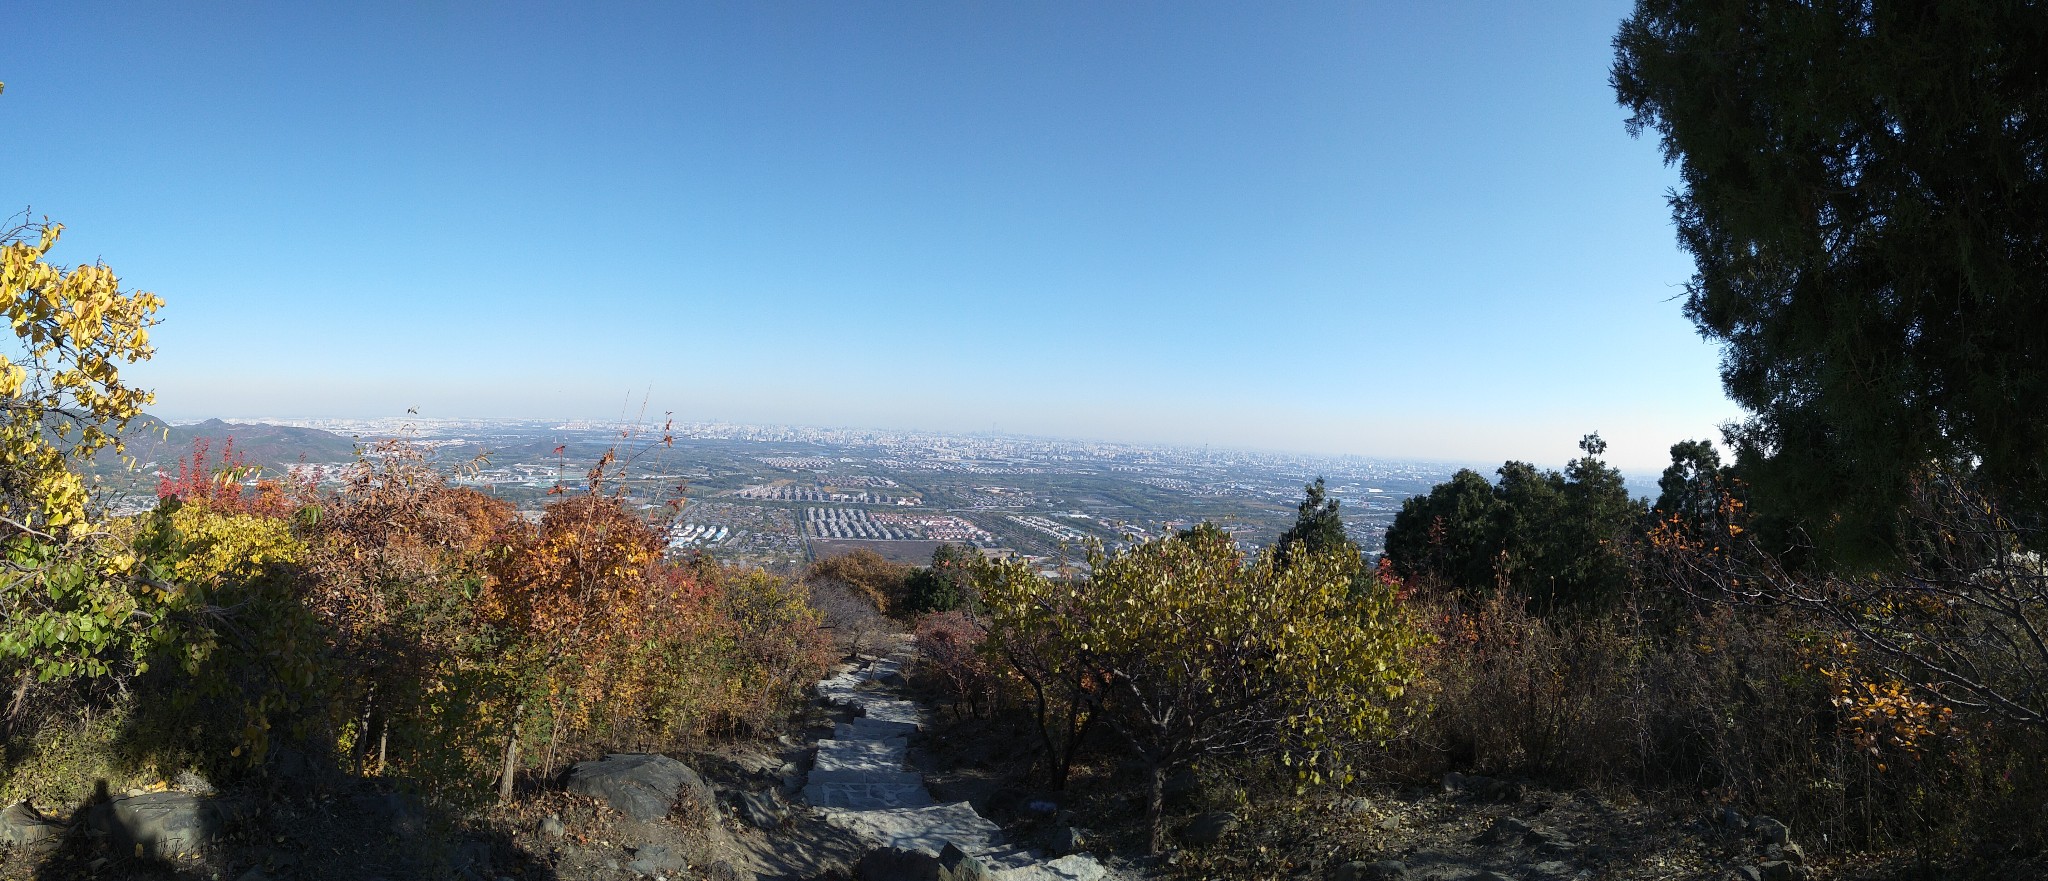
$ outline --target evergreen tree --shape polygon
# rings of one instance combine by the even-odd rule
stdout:
[[[1660,494],[1655,504],[1656,510],[1665,516],[1677,516],[1689,522],[1696,522],[1714,513],[1724,484],[1723,466],[1719,454],[1708,440],[1679,441],[1670,448],[1671,465],[1666,468],[1659,479]]]
[[[1454,588],[1477,592],[1506,587],[1527,598],[1533,609],[1545,612],[1571,606],[1596,605],[1619,595],[1626,583],[1627,567],[1621,548],[1644,510],[1628,496],[1622,475],[1599,458],[1607,447],[1596,433],[1581,440],[1582,455],[1560,472],[1512,460],[1498,469],[1499,483],[1490,484],[1476,472],[1462,470],[1426,495],[1407,499],[1387,535],[1387,553],[1402,576],[1429,575]]]
[[[2048,315],[2048,50],[2048,11],[2037,4],[1974,0],[1928,3],[1877,2],[1757,3],[1750,0],[1641,0],[1618,34],[1611,80],[1634,134],[1653,130],[1685,181],[1671,202],[1681,244],[1696,260],[1684,307],[1702,334],[1725,345],[1722,374],[1728,393],[1753,415],[1730,436],[1758,513],[1792,513],[1840,559],[1875,556],[1896,544],[1891,530],[1916,474],[1933,465],[1965,468],[2016,512],[2037,522],[2048,509]]]
[[[968,546],[946,543],[934,549],[931,567],[915,569],[905,581],[906,611],[912,613],[953,611],[965,604],[968,593],[966,586],[969,562],[980,556],[975,550]]]
[[[1296,553],[1316,554],[1339,548],[1352,547],[1339,513],[1340,501],[1327,498],[1325,480],[1319,476],[1311,483],[1306,485],[1304,499],[1298,507],[1297,521],[1280,535],[1276,543],[1277,560],[1284,566]]]
[[[1431,576],[1458,588],[1483,589],[1492,585],[1495,560],[1501,549],[1502,514],[1504,506],[1485,477],[1469,469],[1461,469],[1448,481],[1433,486],[1428,494],[1406,499],[1386,535],[1386,554],[1402,577]]]

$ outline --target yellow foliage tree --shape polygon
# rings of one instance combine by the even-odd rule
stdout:
[[[1421,640],[1388,582],[1361,576],[1363,562],[1354,549],[1340,547],[1295,554],[1283,567],[1269,551],[1247,560],[1222,531],[1209,528],[1152,540],[1115,554],[1091,547],[1087,580],[1051,582],[1017,561],[979,560],[970,568],[995,644],[1036,654],[1066,674],[1058,679],[1082,690],[1101,720],[1119,732],[1150,771],[1147,822],[1150,846],[1156,853],[1161,843],[1162,783],[1168,773],[1206,754],[1278,754],[1312,780],[1343,773],[1342,747],[1383,729],[1391,703],[1412,675],[1407,651]]]
[[[119,366],[147,359],[153,354],[148,332],[163,301],[149,292],[124,292],[114,271],[102,263],[66,268],[47,261],[63,230],[60,224],[23,221],[0,233],[0,307],[17,338],[18,350],[0,358],[0,514],[18,530],[63,534],[84,524],[86,516],[86,487],[67,464],[110,446],[120,451],[119,431],[153,399],[150,392],[123,383]]]

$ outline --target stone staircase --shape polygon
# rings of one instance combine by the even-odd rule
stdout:
[[[926,788],[921,775],[905,768],[909,739],[921,730],[923,710],[916,702],[902,699],[883,683],[901,682],[902,654],[846,668],[817,684],[820,696],[829,703],[855,709],[859,716],[837,725],[832,738],[821,740],[803,794],[831,825],[849,831],[873,847],[895,847],[939,856],[948,842],[980,860],[998,881],[1099,881],[1108,871],[1090,855],[1078,854],[1048,859],[1027,847],[1005,843],[1000,828],[978,814],[967,801],[938,804]]]

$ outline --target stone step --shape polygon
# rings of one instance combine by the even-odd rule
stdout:
[[[863,702],[864,718],[873,720],[905,723],[914,726],[921,725],[922,714],[920,706],[914,701],[895,699],[876,699]]]
[[[917,725],[902,722],[864,718],[858,718],[835,725],[833,739],[842,740],[868,740],[901,739],[919,730]]]
[[[861,816],[891,810],[920,808],[934,805],[935,801],[922,784],[812,782],[803,789],[805,800],[819,809],[835,809],[840,813]]]
[[[888,769],[876,771],[813,769],[806,782],[812,784],[828,783],[837,784],[900,785],[923,784],[923,777],[919,772],[896,769]]]
[[[874,740],[828,740],[819,742],[814,768],[823,771],[880,771],[901,769],[907,757],[907,743],[900,737]]]
[[[890,846],[921,851],[936,857],[949,841],[970,853],[982,853],[1001,846],[1002,835],[999,827],[977,814],[967,801],[921,807],[857,811],[826,811],[825,818],[828,823],[857,835],[874,847]]]

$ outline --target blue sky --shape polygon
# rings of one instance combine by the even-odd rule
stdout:
[[[745,4],[36,4],[13,9],[0,43],[0,121],[13,135],[0,201],[67,224],[61,260],[101,260],[168,300],[156,361],[134,369],[170,418],[271,415],[611,416],[642,394],[682,418],[1005,432],[1493,462],[1510,457],[1560,464],[1583,432],[1602,431],[1618,464],[1644,469],[1738,412],[1719,391],[1715,348],[1697,338],[1676,302],[1691,266],[1675,246],[1664,195],[1677,181],[1652,142],[1628,139],[1605,78],[1624,4],[876,3]]]

